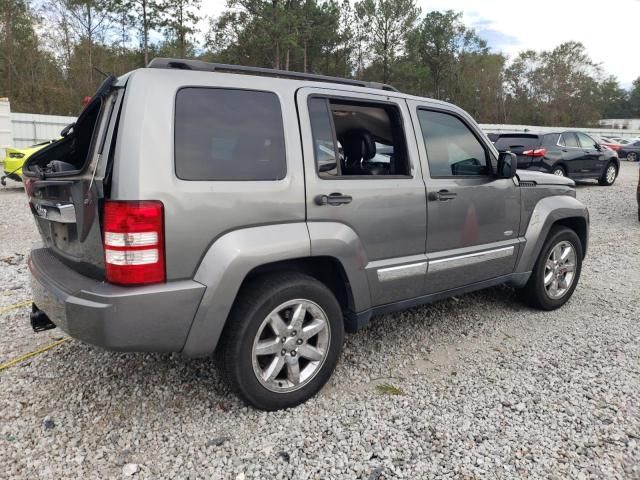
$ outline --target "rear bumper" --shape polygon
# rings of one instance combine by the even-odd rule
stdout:
[[[33,301],[40,310],[44,311],[53,323],[76,339],[112,350],[127,351],[180,352],[183,347],[197,309],[205,289],[203,285],[191,280],[176,281],[162,284],[134,287],[120,287],[83,276],[63,263],[47,249],[36,249],[31,252],[29,260]]]

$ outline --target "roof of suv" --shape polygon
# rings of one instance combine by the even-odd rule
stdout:
[[[446,101],[427,97],[423,97],[401,92],[392,86],[387,84],[346,78],[312,74],[281,70],[205,62],[200,60],[193,60],[166,58],[154,58],[147,67],[129,72],[119,77],[118,84],[122,85],[126,83],[129,77],[137,71],[142,70],[169,70],[198,73],[212,73],[220,75],[230,75],[264,77],[285,82],[298,82],[302,87],[307,82],[316,82],[320,85],[331,86],[337,90],[359,91],[387,95],[391,97],[399,97],[420,102],[427,102],[433,107],[446,109],[473,120],[468,113],[456,105]]]
[[[172,58],[155,58],[148,64],[148,68],[191,70],[213,72],[221,72],[247,74],[260,76],[264,76],[331,83],[335,83],[399,92],[396,88],[388,84],[351,79],[322,75],[256,67],[225,64],[205,62],[200,60],[174,59]]]

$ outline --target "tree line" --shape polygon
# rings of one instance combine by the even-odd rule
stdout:
[[[615,76],[594,62],[580,42],[567,42],[547,51],[527,50],[510,59],[490,49],[478,33],[463,22],[461,11],[421,11],[413,0],[227,0],[221,15],[205,19],[200,0],[0,0],[0,96],[9,97],[14,111],[67,115],[77,115],[85,95],[92,95],[102,78],[100,71],[119,75],[145,65],[155,56],[179,57],[339,76],[388,83],[408,93],[449,101],[461,106],[481,122],[573,126],[592,126],[601,118],[640,117],[640,77],[629,90],[623,89]]]

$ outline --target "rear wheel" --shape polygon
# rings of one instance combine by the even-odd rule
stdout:
[[[605,186],[609,186],[613,185],[617,177],[618,171],[614,162],[610,162],[607,166],[599,179],[599,184]]]
[[[305,401],[317,393],[330,377],[338,360],[344,336],[344,328],[341,308],[332,292],[323,284],[311,277],[296,273],[284,273],[260,277],[246,285],[235,303],[219,345],[218,358],[223,375],[236,393],[248,403],[259,409],[274,410],[292,407]]]
[[[551,173],[558,176],[566,176],[566,172],[563,166],[556,166],[552,169]]]
[[[583,251],[580,239],[574,231],[566,227],[554,227],[549,234],[537,260],[530,278],[525,287],[519,290],[519,295],[524,302],[533,307],[545,310],[553,310],[565,304],[572,295],[577,285],[581,271]]]
[[[638,160],[638,154],[635,152],[629,152],[626,157],[627,160],[630,161],[634,162]]]

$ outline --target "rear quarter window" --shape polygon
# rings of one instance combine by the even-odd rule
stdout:
[[[286,158],[283,123],[280,103],[277,96],[270,92],[216,88],[188,87],[180,90],[176,97],[175,122],[175,165],[177,178],[188,180],[238,180],[280,180],[286,176]]]

